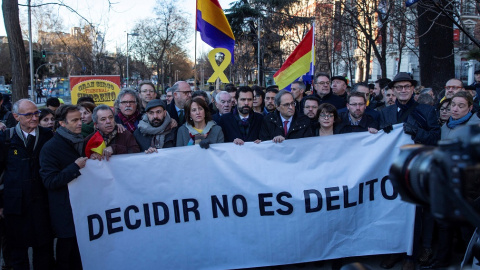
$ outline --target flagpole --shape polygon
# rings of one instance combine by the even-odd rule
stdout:
[[[198,4],[198,0],[196,0],[196,4],[195,19],[195,29],[194,33],[195,37],[194,62],[194,87],[195,87],[197,80],[197,60],[196,56],[197,50],[197,20]]]
[[[313,31],[312,34],[312,54],[311,65],[312,63],[311,74],[309,75],[314,76],[315,72],[314,70],[315,68],[315,19],[312,24]],[[313,81],[313,78],[312,79]]]

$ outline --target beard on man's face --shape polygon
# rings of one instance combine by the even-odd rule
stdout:
[[[150,123],[153,127],[158,127],[162,125],[164,120],[163,119],[155,118],[151,120]]]
[[[244,107],[238,108],[239,112],[241,112],[243,114],[249,114],[250,110],[251,112],[251,107],[247,106],[242,106]]]

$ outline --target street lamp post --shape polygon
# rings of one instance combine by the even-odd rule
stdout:
[[[137,33],[127,33],[127,61],[126,66],[127,70],[126,74],[127,78],[127,88],[129,85],[129,52],[128,37],[131,36],[139,36],[139,34]]]

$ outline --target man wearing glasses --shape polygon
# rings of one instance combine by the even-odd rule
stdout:
[[[138,124],[142,117],[141,108],[141,104],[140,99],[134,89],[128,88],[124,88],[119,94],[114,104],[116,113],[115,118],[115,122],[122,125],[129,131],[132,133],[136,130]]]
[[[455,94],[461,91],[465,91],[463,83],[461,80],[455,78],[451,78],[453,79],[448,80],[445,86],[445,95],[440,101],[440,102],[447,98],[450,99],[452,99]]]
[[[280,143],[287,139],[294,139],[308,137],[312,136],[312,131],[310,127],[310,119],[304,115],[299,115],[295,114],[295,101],[292,93],[282,89],[275,97],[276,112],[270,113],[264,117],[260,132],[260,140],[262,141],[271,140],[276,143]]]
[[[341,122],[336,125],[334,134],[340,134],[356,132],[361,132],[368,131],[373,134],[377,133],[379,128],[378,122],[370,115],[365,113],[367,106],[367,99],[364,93],[357,91],[351,93],[347,98],[347,111],[341,114],[340,113]]]
[[[16,126],[0,132],[0,175],[3,171],[5,201],[1,198],[1,206],[5,222],[7,246],[10,251],[7,258],[13,269],[29,269],[28,247],[33,247],[33,269],[53,269],[53,233],[51,229],[47,192],[40,176],[39,154],[44,145],[54,134],[49,130],[38,125],[40,112],[37,107],[31,100],[21,99],[13,105],[13,115],[18,122]]]
[[[380,111],[380,127],[382,129],[394,124],[403,123],[403,128],[405,133],[411,135],[411,136],[415,143],[430,145],[435,145],[440,138],[440,127],[438,123],[435,108],[432,106],[424,104],[419,104],[414,100],[413,95],[414,89],[417,84],[417,81],[412,79],[408,73],[400,72],[395,77],[393,81],[389,83],[388,87],[393,89],[396,97],[395,104],[387,107]]]
[[[333,94],[330,88],[330,78],[328,74],[324,73],[318,73],[314,81],[315,96],[320,99],[320,104],[325,103],[329,103],[335,106],[337,110],[346,107],[346,103],[345,100],[340,97]]]
[[[192,91],[189,84],[184,81],[178,81],[171,87],[173,94],[173,101],[167,106],[167,110],[171,118],[175,119],[179,127],[185,123],[185,114],[184,107],[187,101],[191,100]]]
[[[139,96],[142,104],[142,115],[144,112],[148,102],[156,98],[156,94],[155,87],[152,82],[146,81],[145,81],[140,83],[139,88]]]

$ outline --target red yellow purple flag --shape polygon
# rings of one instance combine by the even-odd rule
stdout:
[[[97,153],[101,155],[103,154],[103,150],[107,147],[102,136],[99,131],[96,131],[94,135],[88,140],[85,150],[85,154],[89,159],[92,153],[93,152]]]
[[[283,89],[289,86],[293,82],[303,75],[307,73],[312,73],[309,75],[313,75],[314,59],[314,31],[315,27],[313,26],[292,53],[287,59],[278,71],[274,74],[274,78],[276,85],[278,85],[279,89]]]
[[[229,23],[218,1],[219,0],[197,0],[196,23],[196,30],[200,32],[202,40],[213,48],[227,48],[231,53],[233,62],[235,39]]]

